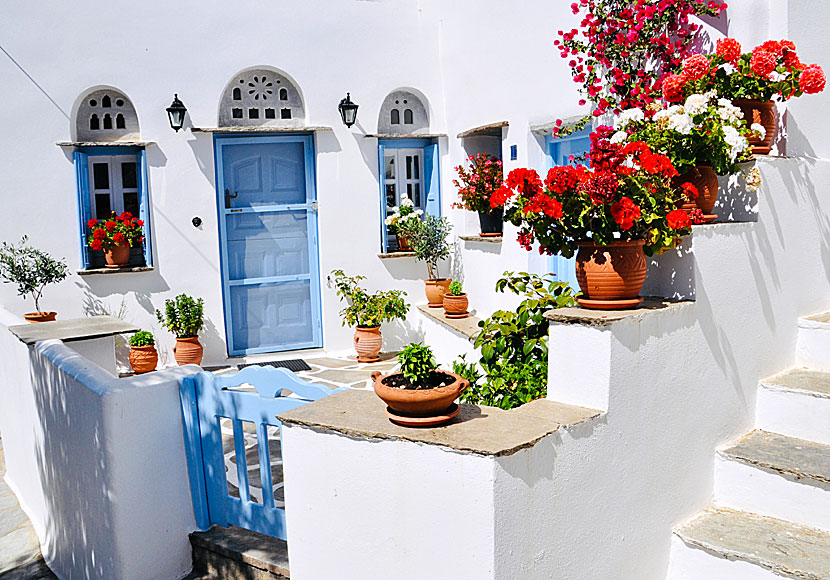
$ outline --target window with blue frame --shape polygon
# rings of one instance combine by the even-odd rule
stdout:
[[[78,203],[80,243],[83,269],[102,268],[105,262],[102,251],[89,248],[87,241],[89,233],[88,220],[93,219],[106,219],[114,212],[119,215],[126,211],[144,222],[144,246],[131,248],[129,266],[152,266],[152,261],[146,157],[144,148],[127,146],[95,146],[78,148],[74,154]]]
[[[549,167],[582,164],[587,164],[580,159],[590,150],[590,127],[563,138],[555,138],[551,135],[546,136],[546,153]],[[578,288],[575,271],[575,258],[566,258],[560,255],[548,256],[547,270],[554,275],[556,280],[569,283],[573,288]]]
[[[437,215],[441,214],[438,144],[431,139],[416,139],[403,138],[379,140],[378,148],[379,160],[381,219],[381,251],[386,252],[399,250],[396,236],[385,223],[386,218],[406,199],[410,199],[416,209],[420,209],[426,214]]]

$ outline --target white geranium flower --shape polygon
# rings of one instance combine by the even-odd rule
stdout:
[[[684,104],[684,108],[687,114],[692,116],[697,115],[707,110],[709,98],[705,95],[701,94],[693,94],[687,98]]]
[[[668,128],[676,131],[682,134],[686,135],[690,134],[695,125],[691,117],[685,113],[676,113],[678,114],[671,115],[668,120]]]
[[[404,198],[401,203],[402,206],[406,206],[413,207],[414,205],[413,201],[412,200],[408,198]]]
[[[764,139],[766,135],[766,130],[764,126],[760,124],[756,123],[754,123],[750,126],[751,130],[759,134],[760,138],[760,139]]]
[[[636,107],[634,108],[628,109],[622,112],[616,120],[615,125],[616,128],[623,128],[631,122],[638,122],[644,120],[645,116],[642,110]]]
[[[423,214],[423,211],[420,209],[418,209],[414,211],[412,215],[419,216]]]
[[[725,124],[723,128],[724,135],[726,143],[730,146],[730,159],[732,163],[737,159],[738,155],[745,151],[748,147],[748,142],[746,138],[740,135],[740,134],[736,128]]]
[[[719,109],[718,107],[718,114],[723,121],[730,122],[738,121],[743,119],[743,113],[740,108],[734,106],[730,100],[723,98],[718,100]]]
[[[747,187],[747,190],[752,192],[757,191],[762,183],[761,173],[757,167],[752,167],[745,175],[745,179]]]
[[[610,143],[615,144],[619,144],[623,142],[627,139],[628,135],[625,131],[618,131],[610,138]]]
[[[733,65],[729,63],[726,63],[717,68],[724,70],[728,76],[734,73],[736,69]]]

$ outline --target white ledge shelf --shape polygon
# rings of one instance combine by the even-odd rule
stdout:
[[[543,315],[552,323],[592,326],[604,326],[623,321],[637,320],[662,314],[679,309],[693,308],[695,301],[675,301],[657,297],[645,297],[644,302],[637,308],[625,310],[595,310],[578,307],[570,307],[550,310]]]
[[[503,242],[503,236],[487,236],[473,235],[471,236],[459,236],[459,240],[460,239],[466,242],[481,243],[488,243],[497,244]]]
[[[155,267],[149,266],[126,266],[128,267],[114,268],[103,268],[85,269],[77,270],[76,273],[81,276],[105,274],[132,273],[147,272],[153,271]]]
[[[406,258],[410,258],[416,256],[415,252],[411,251],[400,251],[396,252],[377,253],[378,258],[383,259]]]
[[[476,334],[480,331],[478,324],[481,319],[471,313],[467,318],[453,319],[444,317],[444,308],[432,308],[425,304],[420,304],[416,306],[422,313],[439,323],[458,333],[463,335],[471,341]]]

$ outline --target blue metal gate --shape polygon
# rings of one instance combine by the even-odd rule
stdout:
[[[219,376],[205,372],[182,379],[180,386],[189,476],[197,525],[204,530],[215,524],[224,526],[235,525],[286,540],[284,498],[280,493],[282,466],[280,440],[280,424],[276,415],[339,391],[304,381],[287,369],[251,366],[233,375]]]

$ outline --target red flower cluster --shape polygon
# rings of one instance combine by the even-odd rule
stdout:
[[[669,226],[674,229],[681,229],[690,227],[692,224],[692,219],[686,211],[682,209],[675,209],[667,214],[666,219]]]
[[[717,41],[716,53],[727,62],[732,63],[736,62],[742,56],[742,48],[740,44],[737,40],[730,38],[725,38]]]
[[[581,188],[582,192],[590,197],[594,205],[599,205],[611,202],[615,197],[619,187],[618,177],[615,174],[607,172],[600,172],[589,178],[584,181]]]
[[[776,56],[770,52],[756,48],[752,54],[750,62],[750,67],[753,73],[759,76],[766,77],[776,68]]]
[[[550,169],[545,180],[545,186],[554,193],[560,194],[566,191],[574,188],[580,179],[580,170],[583,168],[576,168],[572,166],[558,166]]]
[[[682,71],[683,76],[689,80],[698,80],[710,73],[710,64],[708,58],[701,54],[695,54],[683,60]]]
[[[518,168],[511,171],[505,183],[507,187],[516,191],[521,194],[530,196],[534,194],[542,191],[543,184],[538,174],[535,170],[530,170],[522,168]]]
[[[491,208],[496,209],[494,208],[504,207],[507,202],[511,199],[514,193],[512,190],[507,187],[503,186],[498,189],[492,193],[489,203]]]
[[[824,90],[826,83],[826,78],[821,67],[817,65],[810,65],[803,70],[799,77],[799,87],[804,93],[811,94],[819,93]]]
[[[542,213],[554,219],[560,219],[563,215],[562,205],[558,200],[543,193],[538,193],[526,201],[523,209],[524,213]]]
[[[684,98],[683,93],[683,88],[687,81],[686,77],[682,75],[673,74],[669,74],[663,78],[662,83],[663,97],[667,103],[671,103],[682,102]]]
[[[651,153],[642,155],[640,160],[643,169],[648,173],[654,175],[662,175],[666,177],[673,177],[678,175],[678,173],[671,161],[668,157],[660,154],[649,154]]]
[[[622,230],[628,230],[634,225],[634,221],[641,218],[641,209],[632,200],[627,197],[622,197],[619,201],[613,204],[610,209],[612,215],[614,219],[619,225]]]
[[[690,201],[693,201],[699,197],[699,192],[696,186],[691,183],[687,182],[682,184],[681,184],[680,188],[683,196]]]
[[[103,227],[97,219],[91,219],[86,223],[92,232],[88,240],[91,250],[108,250],[115,246],[134,246],[144,241],[142,230],[144,222],[133,217],[131,213],[127,212],[117,215],[113,212],[111,218],[104,221]]]

